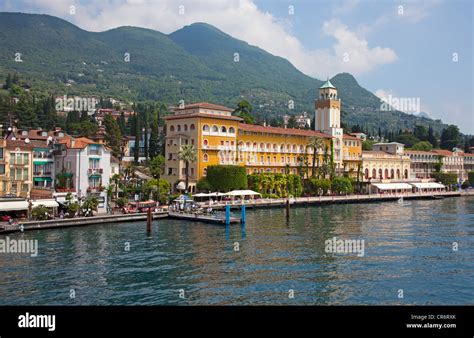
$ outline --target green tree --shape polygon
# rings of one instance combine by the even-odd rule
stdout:
[[[287,124],[287,128],[297,128],[298,126],[296,119],[297,118],[293,115],[291,115],[288,120]]]
[[[428,135],[427,140],[431,145],[432,143],[433,148],[437,148],[438,146],[438,141],[436,136],[435,136],[433,128],[430,125],[428,129]]]
[[[163,172],[165,164],[165,159],[163,155],[158,155],[154,157],[153,157],[151,161],[149,163],[149,169],[151,174],[154,178],[159,179],[161,176]]]
[[[105,137],[106,144],[112,149],[112,155],[118,158],[120,158],[122,154],[121,148],[122,144],[122,134],[119,126],[116,120],[108,113],[104,118],[104,125],[106,130]]]
[[[458,127],[454,125],[450,125],[444,129],[443,130],[441,135],[441,139],[440,146],[443,149],[452,150],[453,148],[458,146],[461,142],[461,136]]]
[[[406,132],[399,135],[395,138],[396,142],[398,142],[404,144],[405,146],[410,148],[415,144],[419,142],[420,142],[420,140],[412,134]]]
[[[253,108],[250,103],[246,100],[242,100],[237,104],[237,108],[234,110],[233,115],[236,116],[241,117],[244,121],[244,123],[249,124],[255,124],[255,120],[252,116],[252,112]]]
[[[135,117],[134,121],[135,125],[134,126],[135,136],[134,155],[134,162],[137,166],[138,162],[139,164],[140,150],[141,132],[139,116],[137,111]]]
[[[331,189],[334,193],[341,194],[349,194],[353,192],[353,188],[351,179],[350,178],[342,177],[335,177],[332,182]]]
[[[428,130],[425,126],[419,125],[415,125],[413,133],[413,135],[421,141],[427,141],[428,139]]]
[[[155,158],[159,153],[159,130],[158,113],[154,113],[153,120],[151,126],[150,141],[149,148],[150,158]]]
[[[413,145],[412,149],[414,150],[423,151],[431,151],[433,148],[432,144],[427,141],[421,141]]]
[[[313,152],[312,157],[312,176],[314,177],[316,174],[316,169],[315,171],[316,163],[317,163],[318,168],[320,164],[319,161],[319,156],[318,152],[324,147],[324,140],[321,138],[317,136],[312,136],[309,140],[307,147],[308,147],[312,148]]]
[[[178,158],[183,161],[185,162],[185,171],[186,179],[185,177],[186,190],[188,189],[189,185],[189,167],[190,163],[193,163],[197,161],[197,151],[194,145],[188,144],[186,145],[182,145],[181,148],[178,153]]]

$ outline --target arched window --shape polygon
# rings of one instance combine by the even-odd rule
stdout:
[[[234,127],[230,127],[228,131],[229,133],[234,134],[235,132],[235,128]]]
[[[195,125],[193,124],[190,125],[190,130],[195,130]]]
[[[203,160],[204,162],[208,162],[208,154],[204,154],[203,156]],[[204,170],[206,171],[206,167]]]
[[[397,179],[400,179],[400,169],[397,169],[396,171]]]
[[[266,149],[269,150],[271,150],[271,144],[269,143],[266,144]]]
[[[177,131],[180,132],[181,130],[181,125],[177,125]]]
[[[203,171],[203,176],[206,176],[207,174],[207,168],[204,168]]]
[[[227,128],[224,126],[221,127],[221,132],[226,133],[227,132]]]
[[[395,177],[394,169],[391,169],[391,173],[390,178],[392,179],[396,178]]]
[[[213,125],[212,130],[212,132],[218,132],[219,129],[218,128],[216,125]]]
[[[175,127],[173,125],[171,126],[170,126],[169,130],[170,132],[174,132],[175,131]]]
[[[203,140],[203,145],[206,146],[208,146],[208,140],[206,139]]]
[[[202,129],[204,132],[209,132],[210,131],[210,127],[208,125],[204,125]]]
[[[265,147],[264,143],[260,143],[260,150],[264,150],[264,146]]]
[[[405,169],[405,173],[404,178],[407,179],[408,179],[408,171],[409,170]]]
[[[387,179],[389,178],[389,173],[388,169],[385,169],[384,173],[385,175],[384,174],[386,180]]]
[[[186,124],[184,124],[184,131],[188,131],[188,125]]]
[[[376,175],[376,169],[373,169],[372,172],[372,178],[376,179],[374,178],[378,177]]]
[[[369,170],[367,167],[365,170],[365,179],[369,179]]]
[[[382,179],[383,179],[383,173],[382,169],[379,169],[379,178]]]

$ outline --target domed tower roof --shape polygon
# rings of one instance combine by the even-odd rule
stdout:
[[[327,81],[320,87],[319,88],[319,89],[323,89],[328,88],[336,89],[336,88],[329,80],[328,78]]]

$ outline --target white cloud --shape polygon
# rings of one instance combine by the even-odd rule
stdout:
[[[125,25],[144,27],[158,30],[164,33],[169,33],[194,22],[206,22],[237,38],[262,48],[275,55],[285,57],[304,73],[321,79],[343,71],[358,75],[369,72],[379,66],[396,61],[398,57],[392,49],[378,46],[370,47],[368,41],[360,34],[355,33],[338,20],[330,20],[323,23],[322,32],[335,40],[332,48],[311,50],[306,49],[298,39],[288,31],[288,24],[276,18],[270,13],[261,11],[252,0],[210,0],[203,2],[197,2],[193,0],[183,0],[179,2],[172,0],[155,1],[151,0],[106,0],[84,3],[75,3],[75,15],[69,15],[70,4],[60,0],[23,0],[15,5],[27,11],[41,12],[61,17],[76,24],[82,28],[93,31],[101,31]],[[350,1],[345,4],[345,8],[353,8],[359,1]],[[184,14],[180,14],[180,9],[184,9]]]

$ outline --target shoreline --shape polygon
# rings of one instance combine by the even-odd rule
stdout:
[[[315,197],[301,197],[293,198],[290,204],[293,207],[322,206],[322,205],[339,204],[369,203],[398,201],[402,196],[404,200],[414,200],[474,196],[474,191],[468,192],[457,192],[447,192],[423,194],[415,193],[395,195],[374,194],[368,195],[323,196]],[[65,219],[59,219],[40,221],[29,221],[12,225],[7,224],[0,226],[0,235],[15,232],[21,232],[21,226],[23,226],[23,231],[73,227],[92,225],[97,225],[103,223],[118,223],[136,221],[147,221],[147,213],[136,213],[134,214],[100,215],[89,217],[84,217]],[[276,207],[285,208],[287,201],[286,197],[277,199],[262,199],[246,202],[245,206],[250,209]],[[167,210],[163,210],[152,213],[152,220],[168,218],[171,218]],[[213,204],[212,208],[216,210],[221,210],[225,209],[225,203]],[[241,207],[240,203],[231,203],[231,209],[235,210]],[[208,205],[205,201],[201,205]]]

